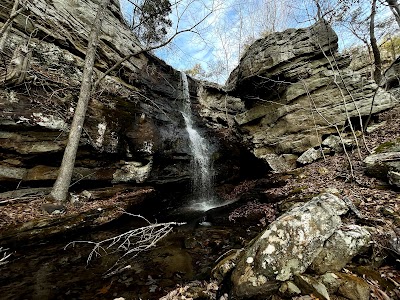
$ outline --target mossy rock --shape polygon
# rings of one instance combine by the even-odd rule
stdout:
[[[398,138],[395,140],[386,142],[381,144],[376,148],[375,147],[374,152],[378,154],[378,153],[395,152],[400,152],[400,138]]]

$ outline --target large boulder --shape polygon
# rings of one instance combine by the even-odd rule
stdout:
[[[341,270],[346,264],[350,262],[352,258],[363,250],[367,249],[371,240],[371,235],[367,229],[357,225],[347,225],[338,230],[326,241],[322,250],[314,260],[311,266],[311,269],[318,274],[323,274],[329,271],[332,272]]]
[[[249,298],[255,296],[264,296],[273,294],[279,287],[279,282],[289,280],[294,275],[303,273],[312,263],[322,250],[325,242],[342,224],[340,216],[349,210],[344,201],[331,194],[321,194],[302,206],[294,208],[277,219],[246,249],[237,264],[232,274],[233,292],[237,298]]]
[[[391,108],[399,101],[372,81],[364,78],[362,73],[351,70],[348,66],[350,62],[348,57],[338,54],[337,36],[328,24],[321,21],[308,28],[300,29],[290,29],[283,32],[271,34],[255,42],[243,56],[238,67],[232,72],[227,83],[229,94],[241,98],[246,106],[246,111],[237,115],[235,119],[241,130],[244,139],[255,156],[263,159],[272,166],[284,154],[293,154],[300,155],[308,149],[320,145],[322,137],[342,129],[349,123],[367,115]],[[284,164],[278,164],[276,171],[285,170]]]
[[[375,153],[368,156],[364,159],[365,171],[368,175],[378,178],[384,181],[387,181],[391,184],[397,187],[400,187],[400,138],[395,140],[386,142],[377,147],[374,151]]]

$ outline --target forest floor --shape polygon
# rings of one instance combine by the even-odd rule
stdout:
[[[375,270],[380,276],[396,286],[395,292],[400,300],[400,253],[393,253],[388,244],[389,240],[394,238],[394,234],[400,241],[400,195],[397,190],[380,180],[366,176],[364,172],[363,160],[375,148],[385,142],[391,141],[400,137],[400,106],[389,111],[379,114],[374,123],[384,124],[374,131],[365,135],[364,140],[359,138],[360,148],[343,153],[326,156],[320,160],[287,173],[275,176],[286,183],[282,186],[267,189],[262,192],[268,198],[282,199],[279,204],[305,201],[322,192],[329,191],[347,199],[355,205],[356,211],[344,220],[347,223],[355,223],[375,227],[379,233],[374,242],[372,255],[377,262]],[[50,214],[42,209],[46,199],[44,195],[31,195],[27,195],[0,199],[0,232],[10,228],[39,220],[56,220],[60,218],[60,214]],[[66,204],[61,216],[66,217],[94,211],[110,209],[109,220],[118,217],[126,207],[126,199],[133,195],[140,196],[152,192],[151,188],[144,188],[140,190],[132,191],[123,187],[113,196]],[[375,280],[369,277],[368,282],[372,290],[372,294],[375,299],[386,299],[382,286]]]

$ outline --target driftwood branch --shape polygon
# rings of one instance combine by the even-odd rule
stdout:
[[[3,265],[7,264],[8,262],[7,258],[8,259],[12,254],[11,253],[7,254],[8,249],[1,247],[0,248],[0,253],[4,254],[1,256],[0,254],[0,266]]]
[[[117,261],[107,272],[108,274],[116,266],[120,260],[127,256],[135,257],[142,252],[156,246],[156,243],[172,231],[173,227],[182,225],[186,223],[171,222],[165,223],[152,223],[142,216],[128,213],[124,211],[124,213],[134,217],[137,217],[145,221],[148,225],[130,230],[129,231],[114,237],[109,238],[98,242],[88,241],[75,241],[71,242],[64,247],[64,250],[70,246],[74,246],[78,243],[81,243],[93,245],[93,247],[87,258],[87,264],[89,264],[93,257],[98,257],[108,253],[110,251],[111,253],[118,252],[123,252],[122,256]]]

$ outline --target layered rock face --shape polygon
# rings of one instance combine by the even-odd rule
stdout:
[[[26,10],[15,19],[5,52],[1,55],[6,64],[0,67],[0,75],[9,74],[16,62],[11,62],[13,54],[23,55],[24,68],[17,77],[6,79],[0,89],[0,178],[3,190],[12,189],[21,181],[21,186],[34,186],[55,180],[66,142],[78,95],[88,36],[98,6],[99,0],[75,1],[39,1],[25,3]],[[117,70],[101,82],[92,95],[79,148],[73,180],[114,183],[125,182],[137,183],[150,182],[157,184],[186,182],[190,178],[188,137],[182,115],[182,85],[179,72],[150,54],[140,53],[123,62]],[[120,12],[119,1],[115,0],[111,4],[102,25],[95,67],[95,80],[125,56],[142,51],[141,45],[125,23]],[[6,21],[14,1],[8,0],[1,2],[5,9],[0,9],[0,22]],[[189,84],[194,108],[196,108],[196,83],[190,79]],[[200,121],[198,110],[193,108],[195,120]],[[215,145],[215,152],[224,145]],[[208,129],[199,123],[205,133]],[[227,169],[224,176],[230,176]]]
[[[350,121],[355,128],[363,117],[393,107],[398,101],[372,81],[364,78],[361,73],[354,72],[348,68],[350,61],[348,57],[338,54],[338,37],[328,25],[321,21],[308,28],[302,29],[290,29],[280,33],[275,33],[255,42],[243,56],[239,65],[232,73],[227,83],[228,94],[241,98],[246,106],[246,111],[237,115],[235,119],[255,156],[264,159],[274,170],[279,171],[289,168],[285,155],[290,154],[300,155],[310,148],[320,145],[323,137],[341,130],[349,129]]]
[[[28,182],[53,181],[56,177],[77,100],[90,25],[93,21],[99,1],[35,1],[35,3],[26,3],[26,10],[15,19],[6,52],[11,53],[23,44],[30,54],[23,86],[5,82],[8,86],[0,90],[0,126],[1,153],[0,176],[2,181],[11,183],[17,181]],[[179,148],[179,144],[185,145],[184,130],[179,127],[180,121],[177,105],[172,103],[177,98],[179,85],[178,74],[171,68],[152,56],[142,54],[133,57],[122,64],[116,77],[110,76],[100,83],[93,95],[89,107],[73,180],[78,179],[114,182],[142,182],[150,177],[154,155],[167,144],[171,144],[172,151],[187,154],[184,147]],[[141,46],[124,22],[120,12],[118,1],[112,1],[102,26],[95,73],[97,78],[105,71],[125,56],[140,50]],[[174,135],[162,135],[161,131],[169,132],[169,126],[180,132]],[[0,20],[7,20],[8,10],[0,10]],[[5,1],[4,6],[12,7],[13,1]],[[174,174],[179,179],[189,174]],[[6,54],[2,54],[6,61],[10,59]]]

